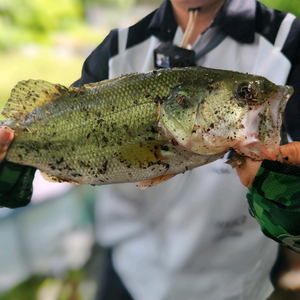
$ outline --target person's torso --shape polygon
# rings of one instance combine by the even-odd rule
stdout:
[[[115,246],[113,257],[115,267],[128,289],[136,300],[185,299],[258,299],[259,295],[267,296],[272,290],[268,277],[277,252],[277,245],[261,233],[258,223],[250,216],[245,196],[247,189],[240,184],[236,171],[224,163],[227,157],[178,176],[158,186],[142,191],[137,191],[134,184],[125,184],[106,187],[100,189],[98,238],[102,244]],[[284,24],[280,34],[273,45],[261,34],[255,34],[255,41],[251,44],[242,44],[227,36],[216,46],[198,60],[196,64],[208,67],[232,70],[262,75],[278,84],[285,84],[292,65],[280,51],[293,18],[288,15],[289,20]],[[119,34],[119,53],[109,60],[109,77],[113,78],[125,73],[136,72],[145,72],[154,69],[153,51],[161,42],[153,36],[130,48],[126,48],[128,37],[128,29],[120,29]],[[179,27],[175,36],[175,43],[179,43],[183,35]],[[196,51],[201,42],[202,36],[194,45]]]

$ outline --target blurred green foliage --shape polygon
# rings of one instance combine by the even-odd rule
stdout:
[[[300,0],[261,0],[261,2],[265,4],[267,7],[272,8],[286,12],[289,12],[295,15],[299,18],[300,18]]]
[[[57,30],[67,30],[78,24],[83,23],[84,19],[84,8],[82,2],[79,0],[0,0],[0,49],[4,49],[24,43],[29,42],[33,42],[45,43],[49,42],[49,37],[51,32]]]
[[[132,6],[136,4],[137,0],[83,0],[81,1],[85,4],[90,4],[90,3],[102,5],[118,7],[119,8],[127,8]]]
[[[5,293],[0,295],[0,300],[4,300],[23,299],[30,299],[35,300],[38,287],[45,281],[47,277],[43,275],[33,275],[33,276],[22,282],[10,290]]]
[[[45,299],[68,300],[72,299],[75,300],[81,300],[86,299],[81,295],[80,288],[81,283],[87,280],[84,269],[78,269],[76,270],[68,270],[65,275],[63,279],[61,279],[43,275],[33,275],[16,286],[8,291],[0,295],[0,300],[32,300]],[[53,294],[57,294],[57,297],[53,296]]]

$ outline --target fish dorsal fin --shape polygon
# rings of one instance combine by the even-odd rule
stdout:
[[[19,119],[30,112],[33,108],[41,106],[51,101],[59,98],[63,95],[69,92],[69,89],[64,86],[57,84],[53,84],[46,81],[40,80],[33,80],[31,79],[26,81],[21,81],[12,89],[10,98],[8,100],[2,113],[6,118],[13,119]]]
[[[120,79],[132,76],[134,76],[139,73],[130,73],[128,74],[120,75],[119,77],[111,78],[113,79],[108,79],[97,82],[85,84],[82,86],[76,87],[72,86],[70,87],[70,91],[79,91],[83,89],[89,89],[94,87],[98,87],[103,85],[109,83],[116,81]]]

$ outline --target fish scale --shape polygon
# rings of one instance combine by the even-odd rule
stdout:
[[[261,160],[266,154],[259,156],[257,149],[269,149],[260,152],[275,154],[279,140],[279,128],[285,103],[292,92],[291,87],[280,87],[261,77],[236,72],[194,67],[187,68],[162,69],[144,73],[138,73],[123,75],[117,78],[70,89],[40,80],[22,81],[16,85],[3,112],[5,117],[12,119],[1,123],[15,130],[16,136],[5,158],[12,162],[36,167],[56,181],[64,181],[97,185],[120,182],[144,182],[140,187],[148,187],[168,179],[173,176],[217,159],[230,149],[235,149],[238,153],[247,152],[250,157]],[[278,103],[278,124],[273,126],[274,132],[270,137],[259,130],[265,130],[267,121],[271,124],[270,111],[265,113],[261,128],[259,123],[262,118],[252,113],[273,97]],[[246,145],[243,123],[251,110],[254,121],[258,123],[255,145]],[[251,86],[252,95],[243,95],[246,86]]]

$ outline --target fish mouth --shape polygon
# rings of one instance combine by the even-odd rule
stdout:
[[[247,113],[242,123],[245,128],[244,134],[245,136],[245,140],[238,143],[236,151],[250,157],[255,160],[262,160],[264,159],[277,160],[279,155],[280,135],[280,131],[282,123],[284,111],[287,103],[293,92],[293,88],[290,86],[279,86],[277,90],[271,96],[267,101],[260,106],[254,107]]]
[[[271,102],[270,107],[271,116],[273,121],[273,125],[277,128],[280,129],[279,127],[281,126],[284,112],[286,106],[289,99],[293,93],[293,87],[291,86],[280,86],[276,94],[275,99]]]

